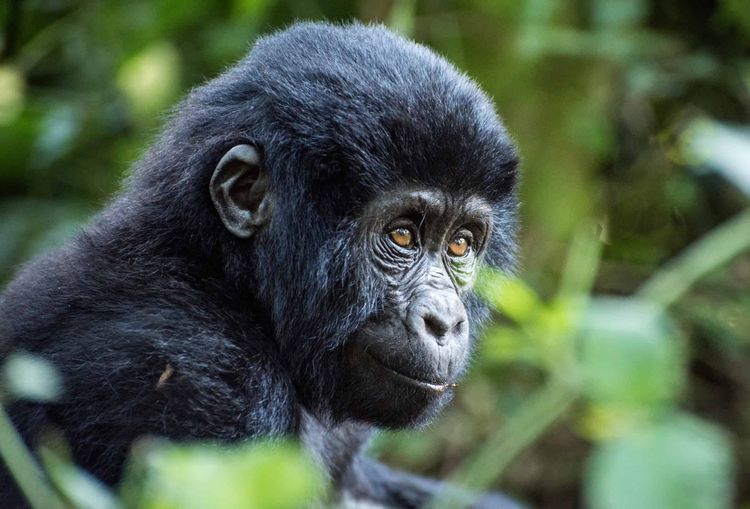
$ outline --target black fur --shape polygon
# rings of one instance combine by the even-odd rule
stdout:
[[[426,503],[438,484],[400,475],[344,451],[357,451],[373,427],[349,422],[339,409],[346,392],[339,370],[342,344],[382,305],[382,286],[369,269],[367,254],[357,249],[358,215],[369,200],[393,189],[416,184],[441,189],[455,196],[481,195],[493,205],[494,229],[484,261],[505,270],[511,269],[515,244],[516,152],[490,101],[471,80],[426,48],[406,40],[381,27],[305,23],[260,39],[247,57],[219,77],[198,88],[181,103],[153,147],[136,166],[120,194],[68,244],[28,264],[0,296],[0,356],[20,349],[49,359],[63,375],[65,395],[58,403],[47,405],[19,402],[10,407],[12,418],[31,446],[44,426],[63,430],[78,463],[108,483],[117,483],[131,442],[144,433],[179,439],[234,440],[265,436],[300,435],[321,457],[333,477],[350,495],[400,507],[419,507]],[[274,199],[271,222],[261,234],[250,239],[235,238],[222,225],[209,198],[208,185],[215,164],[229,148],[242,142],[260,146]],[[468,305],[473,331],[487,312],[473,296]],[[0,479],[0,499],[19,505],[11,480]],[[156,388],[168,362],[174,375]]]

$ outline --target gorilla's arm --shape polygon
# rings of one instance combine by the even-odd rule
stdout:
[[[454,507],[458,504],[477,509],[523,509],[518,503],[504,496],[492,493],[472,494],[444,483],[393,469],[365,455],[367,445],[375,430],[367,424],[350,422],[331,427],[325,425],[308,412],[302,413],[301,439],[327,474],[340,497],[342,509],[364,507],[372,509],[377,508],[419,509],[429,507],[433,501],[445,501],[448,496],[452,502],[446,507]]]
[[[456,502],[447,506],[454,507],[456,503],[465,503],[467,507],[478,509],[522,509],[520,505],[514,501],[499,494],[489,493],[474,496],[443,483],[392,469],[365,456],[360,456],[354,463],[344,482],[344,496],[354,500],[380,504],[386,507],[395,507],[409,509],[427,508],[433,503],[449,497]]]

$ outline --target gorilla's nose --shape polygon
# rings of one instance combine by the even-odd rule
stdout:
[[[441,292],[435,292],[417,299],[410,307],[407,319],[407,324],[412,333],[425,340],[430,339],[442,346],[456,339],[462,338],[468,333],[467,315],[463,304],[455,293]]]

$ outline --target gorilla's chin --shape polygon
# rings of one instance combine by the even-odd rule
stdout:
[[[395,429],[426,424],[435,417],[452,396],[452,384],[440,383],[419,379],[395,370],[354,343],[347,347],[345,356],[347,368],[344,378],[344,386],[348,395],[342,412],[348,417],[382,427]]]

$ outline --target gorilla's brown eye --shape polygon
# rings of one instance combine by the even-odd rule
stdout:
[[[408,248],[412,247],[414,241],[412,232],[408,228],[404,227],[398,227],[390,232],[389,235],[392,241],[396,244],[401,247]]]
[[[471,244],[470,238],[464,235],[460,235],[453,238],[450,242],[448,246],[449,255],[453,256],[458,257],[464,256],[467,252]]]

